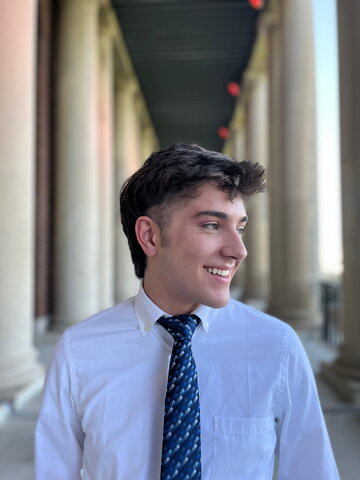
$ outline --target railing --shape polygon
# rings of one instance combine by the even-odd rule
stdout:
[[[333,345],[339,345],[343,338],[342,313],[342,290],[340,281],[321,281],[321,302],[323,322],[322,323],[322,334],[325,341]]]

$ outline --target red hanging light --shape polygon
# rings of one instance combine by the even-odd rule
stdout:
[[[217,133],[220,138],[224,140],[229,138],[231,134],[230,129],[226,127],[222,126],[218,128]]]
[[[252,8],[259,10],[263,8],[264,4],[264,0],[248,0],[249,3]]]
[[[230,95],[235,97],[239,95],[240,91],[240,87],[238,83],[232,81],[227,84],[227,90]]]

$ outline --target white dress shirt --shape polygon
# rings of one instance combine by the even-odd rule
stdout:
[[[161,455],[164,407],[168,368],[173,342],[171,335],[155,322],[163,313],[141,289],[137,296],[102,312],[68,329],[59,341],[48,371],[36,432],[36,480],[159,480]],[[338,475],[322,414],[310,365],[298,338],[289,325],[233,300],[225,308],[217,309],[201,306],[194,311],[202,320],[193,337],[192,346],[198,374],[201,416],[202,480],[272,480],[275,457],[278,457],[278,480],[339,480]]]

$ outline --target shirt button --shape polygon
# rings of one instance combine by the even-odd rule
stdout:
[[[149,325],[145,325],[144,327],[144,331],[147,332],[151,330],[151,327]]]

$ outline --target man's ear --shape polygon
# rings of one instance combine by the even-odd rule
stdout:
[[[158,246],[160,243],[160,231],[159,227],[150,217],[146,216],[141,216],[137,218],[135,225],[135,231],[138,242],[143,250],[146,256],[152,257],[156,255]]]

